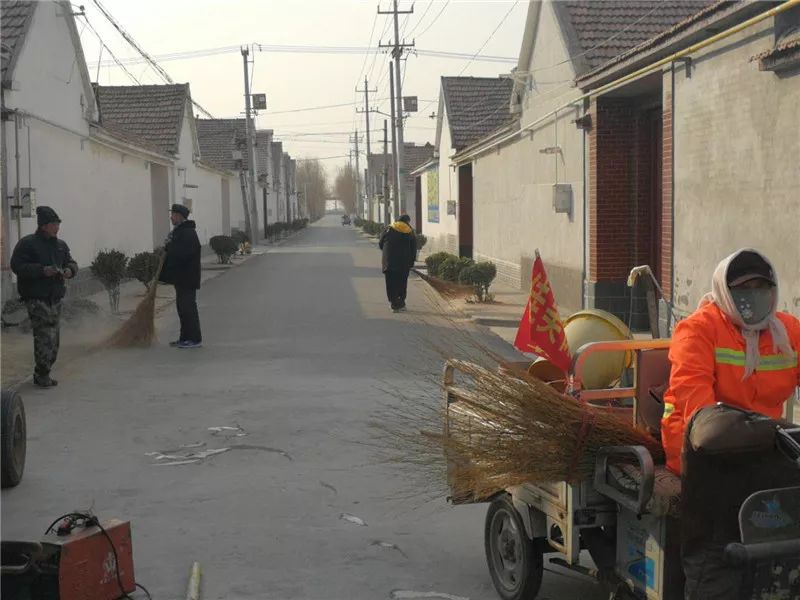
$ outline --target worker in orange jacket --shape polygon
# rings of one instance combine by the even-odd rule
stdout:
[[[770,262],[756,250],[742,249],[723,260],[715,270],[712,280],[712,291],[703,298],[697,311],[677,325],[670,347],[671,376],[664,400],[665,407],[661,430],[668,468],[676,474],[681,474],[681,457],[686,427],[695,410],[720,402],[775,418],[782,417],[785,402],[793,396],[800,381],[798,354],[800,350],[800,320],[790,314],[776,311],[778,296],[777,276]]]

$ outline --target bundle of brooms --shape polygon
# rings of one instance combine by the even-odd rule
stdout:
[[[634,427],[628,410],[623,417],[619,412],[589,405],[571,396],[559,393],[544,382],[521,373],[513,375],[465,361],[450,361],[471,381],[461,386],[457,401],[451,404],[448,411],[405,404],[404,426],[386,425],[381,428],[393,438],[395,458],[407,466],[427,472],[428,488],[439,487],[430,477],[441,477],[446,465],[449,492],[456,499],[483,499],[510,487],[526,483],[575,482],[592,477],[598,450],[605,446],[640,445],[647,447],[656,461],[663,461],[663,451],[659,442],[647,433]]]
[[[155,327],[155,305],[159,276],[164,263],[164,256],[162,255],[152,281],[149,285],[145,295],[129,318],[104,342],[101,346],[118,348],[133,347],[149,347],[156,338]]]

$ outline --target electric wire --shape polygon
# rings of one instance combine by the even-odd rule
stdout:
[[[425,33],[433,26],[441,16],[444,11],[450,3],[450,0],[447,0],[444,4],[439,12],[424,30],[420,33],[419,33],[417,37],[421,37]]]
[[[463,74],[472,62],[479,56],[481,52],[491,40],[497,32],[503,25],[519,3],[519,0],[516,0],[509,10],[503,17],[489,36],[473,56],[466,64],[459,73],[459,77]]]

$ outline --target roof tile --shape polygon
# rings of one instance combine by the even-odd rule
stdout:
[[[132,135],[145,141],[170,154],[177,154],[179,149],[179,137],[187,99],[189,99],[189,85],[184,84],[130,86],[102,86],[95,84],[95,91],[99,108],[101,125],[110,131]]]
[[[513,84],[513,80],[509,78],[449,77],[442,77],[442,85],[446,110],[451,133],[453,148],[460,150],[496,130],[510,121],[509,107]]]
[[[719,2],[716,0],[568,0],[562,4],[566,10],[590,70],[598,67],[639,45],[657,36],[706,8]]]
[[[0,54],[0,62],[2,69],[2,80],[6,81],[9,66],[13,69],[13,65],[22,47],[37,2],[29,0],[3,0],[0,10],[0,41],[2,41],[2,50]],[[9,77],[13,74],[8,72]]]

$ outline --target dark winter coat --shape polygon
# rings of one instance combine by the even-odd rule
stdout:
[[[53,302],[61,300],[66,292],[65,279],[60,275],[49,277],[44,276],[44,268],[48,266],[60,269],[69,269],[74,276],[78,271],[77,265],[71,256],[68,246],[65,242],[55,237],[48,237],[39,229],[36,233],[23,237],[17,244],[12,255],[10,265],[12,270],[17,276],[17,286],[20,297],[25,300],[30,299],[47,300]]]
[[[201,246],[196,231],[196,223],[191,220],[186,220],[174,228],[168,237],[165,246],[166,257],[159,280],[164,283],[171,284],[182,288],[199,289],[201,277]]]
[[[414,265],[416,258],[416,240],[413,229],[407,224],[401,221],[396,221],[382,235],[379,242],[379,246],[382,251],[382,272],[409,269]]]

